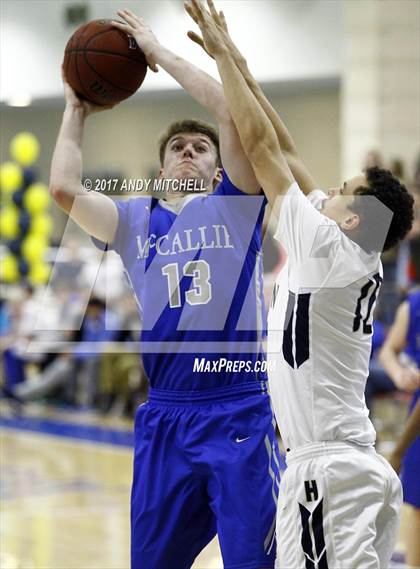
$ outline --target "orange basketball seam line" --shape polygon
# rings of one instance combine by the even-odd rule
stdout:
[[[126,89],[122,87],[118,86],[113,83],[108,79],[102,76],[90,63],[87,59],[86,56],[86,52],[82,52],[84,53],[85,64],[86,63],[90,69],[104,81],[105,81],[114,88],[127,93],[134,94],[132,90],[130,89]]]
[[[92,48],[86,49],[88,48],[75,48],[73,49],[69,49],[64,52],[69,54],[76,53],[87,53],[85,52],[93,53],[97,53],[109,55],[115,55],[130,60],[128,61],[133,61],[137,63],[147,65],[147,62],[144,56],[141,60],[130,57],[125,54],[121,53],[111,52],[103,50]]]
[[[78,59],[79,58],[75,57],[75,61],[76,71],[79,81],[79,83],[80,85],[85,98],[86,98],[85,92],[85,88],[84,84],[81,79],[80,71],[79,70]],[[89,92],[88,90],[87,92]]]
[[[84,48],[80,48],[82,49],[94,51],[94,48],[90,49],[89,46],[92,41],[97,37],[104,34],[112,32],[116,32],[121,35],[125,35],[122,31],[115,27],[111,26],[112,27],[105,30],[102,30],[98,32],[94,35],[89,38]],[[144,62],[147,66],[147,63],[144,55],[140,48],[139,49],[139,55],[144,57]],[[124,56],[128,59],[134,59],[127,56]],[[112,20],[105,20],[106,22],[110,22]],[[96,51],[101,52],[101,49]],[[102,52],[105,53],[110,53],[108,52]],[[127,36],[128,38],[128,34],[125,34]]]

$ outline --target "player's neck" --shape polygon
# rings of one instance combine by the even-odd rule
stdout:
[[[175,203],[184,199],[189,196],[192,196],[205,195],[211,192],[213,190],[208,188],[206,190],[199,192],[195,192],[187,191],[183,192],[177,191],[169,191],[165,192],[163,199],[168,202],[173,203]]]

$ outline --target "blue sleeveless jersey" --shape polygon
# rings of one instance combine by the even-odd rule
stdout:
[[[409,327],[407,337],[407,345],[405,351],[410,358],[416,363],[418,368],[420,369],[420,290],[417,290],[409,294],[407,299],[409,306]]]
[[[190,195],[173,204],[166,201],[143,197],[116,202],[119,215],[119,221],[114,242],[110,247],[120,255],[129,281],[138,302],[142,321],[141,348],[145,370],[153,388],[184,391],[234,387],[239,384],[266,380],[266,373],[258,371],[264,358],[262,339],[265,329],[265,312],[263,298],[261,241],[265,198],[261,196],[249,196],[237,189],[223,172],[223,179],[212,195]]]
[[[420,508],[420,486],[418,480],[418,474],[420,466],[420,437],[417,437],[408,449],[404,458],[402,474],[401,478],[403,487],[404,501],[405,502],[417,508]],[[406,341],[407,343],[405,352],[420,370],[420,290],[417,290],[408,295],[407,299],[409,306],[409,326]],[[420,398],[420,388],[414,392],[410,405],[410,413],[412,412],[417,402]]]

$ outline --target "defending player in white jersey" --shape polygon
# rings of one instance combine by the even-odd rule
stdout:
[[[191,0],[186,9],[203,32],[203,40],[194,34],[192,38],[216,59],[230,111],[247,155],[278,220],[276,236],[287,250],[288,260],[276,283],[269,322],[269,351],[278,365],[270,380],[271,394],[282,437],[287,449],[288,467],[281,483],[277,522],[278,546],[277,562],[280,568],[359,569],[388,568],[396,534],[401,498],[400,482],[391,468],[374,450],[375,435],[364,400],[372,333],[372,314],[382,279],[380,252],[396,244],[412,226],[413,200],[404,187],[388,171],[372,168],[326,194],[320,191],[298,156],[293,140],[251,76],[243,59],[229,37],[223,15],[217,13],[212,2],[208,0],[210,14],[198,0]]]

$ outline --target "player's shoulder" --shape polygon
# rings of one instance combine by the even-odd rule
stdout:
[[[333,269],[336,274],[340,274],[347,275],[347,282],[353,282],[357,285],[367,279],[371,280],[373,277],[378,278],[380,282],[383,278],[383,270],[379,252],[370,252],[365,250],[357,243],[340,229],[340,237],[336,244],[337,248],[335,252]]]
[[[149,196],[141,196],[131,197],[119,196],[113,201],[117,209],[119,217],[119,223],[128,227],[133,223],[146,217],[151,212],[152,198]]]

